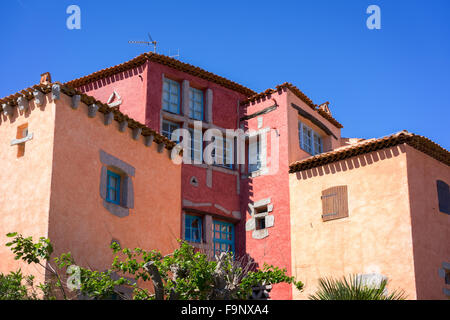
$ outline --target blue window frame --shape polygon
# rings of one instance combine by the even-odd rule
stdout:
[[[234,155],[233,151],[234,147],[234,139],[223,139],[223,148],[222,155],[217,154],[217,164],[215,161],[214,165],[224,167],[229,169],[233,169],[233,161]],[[212,153],[212,156],[216,158],[215,149],[214,149]]]
[[[190,105],[189,116],[190,118],[203,121],[203,91],[198,89],[192,88],[190,88],[189,95]]]
[[[202,218],[198,216],[185,215],[185,240],[192,242],[196,242],[198,243],[202,242]]]
[[[213,238],[214,254],[217,255],[223,252],[230,252],[234,253],[235,251],[234,238],[235,240],[234,229],[234,224],[215,220],[213,222]]]
[[[167,137],[167,138],[172,140],[172,135],[173,131],[180,128],[180,125],[177,123],[172,122],[167,120],[163,120],[162,127],[162,134]],[[173,140],[177,142],[179,141],[175,140]]]
[[[106,201],[116,204],[120,204],[120,189],[121,179],[120,175],[108,170],[107,173],[107,192]]]
[[[180,85],[178,82],[165,78],[163,81],[163,93],[162,106],[163,110],[173,113],[180,114]]]
[[[312,155],[319,154],[323,152],[323,141],[320,135],[312,129],[300,121],[298,122],[299,132],[299,139],[300,147],[304,150]]]

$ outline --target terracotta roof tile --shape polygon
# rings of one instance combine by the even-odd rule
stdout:
[[[237,83],[220,76],[214,74],[198,67],[179,61],[179,60],[155,53],[150,52],[148,53],[144,53],[128,61],[118,65],[100,70],[86,76],[66,82],[65,84],[78,89],[81,86],[104,78],[139,66],[143,64],[147,61],[152,61],[198,77],[218,84],[229,89],[239,92],[247,96],[256,94],[254,91]]]
[[[80,95],[81,99],[80,100],[87,105],[95,104],[99,107],[98,112],[105,114],[110,112],[114,112],[114,120],[121,122],[125,120],[128,122],[128,127],[133,129],[138,128],[142,129],[141,135],[146,136],[153,135],[155,143],[164,143],[166,148],[170,150],[177,144],[169,139],[168,138],[153,130],[141,123],[133,119],[121,112],[116,108],[109,107],[109,106],[91,96],[85,94],[65,84],[62,84],[58,82],[53,83],[43,84],[37,84],[6,97],[0,99],[0,112],[4,111],[3,110],[2,104],[7,104],[11,106],[18,106],[17,100],[20,96],[24,96],[28,100],[34,99],[33,91],[38,90],[45,94],[51,93],[53,84],[59,84],[61,92],[71,97],[75,95]]]
[[[387,148],[405,143],[443,163],[450,166],[450,152],[440,146],[428,138],[410,133],[405,130],[382,138],[365,140],[351,145],[341,147],[334,150],[311,157],[303,160],[297,161],[291,164],[289,172],[292,173],[317,167],[363,154],[382,149]]]
[[[343,125],[341,124],[328,113],[318,108],[318,105],[314,104],[312,100],[308,97],[299,89],[291,83],[286,82],[276,86],[275,89],[268,89],[263,92],[253,95],[249,97],[245,100],[241,102],[241,105],[248,105],[249,103],[257,101],[278,92],[284,91],[288,89],[304,102],[312,109],[319,113],[319,114],[326,119],[336,127],[339,128],[343,128]]]

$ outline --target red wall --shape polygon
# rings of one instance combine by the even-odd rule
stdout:
[[[281,94],[276,93],[269,98],[275,98],[279,107],[273,111],[263,115],[263,123],[262,128],[276,128],[276,131],[279,135],[279,152],[278,171],[274,174],[267,175],[251,178],[242,182],[242,189],[244,192],[241,203],[241,211],[246,213],[247,220],[251,218],[248,212],[248,203],[253,202],[270,197],[273,205],[273,212],[269,213],[274,215],[274,227],[268,228],[269,236],[263,239],[252,239],[252,231],[246,232],[245,243],[247,251],[254,260],[262,267],[264,262],[282,268],[286,268],[289,275],[291,275],[290,221],[289,210],[289,193],[288,152],[287,100],[286,93],[282,92]],[[270,295],[271,299],[292,299],[292,294],[291,285],[280,284],[274,286]],[[258,103],[249,105],[244,112],[247,114],[252,114],[274,105],[274,100],[267,99]],[[257,117],[247,120],[245,124],[248,129],[257,130]],[[272,159],[276,150],[274,150],[272,154],[270,136],[268,133],[267,152],[267,157]]]

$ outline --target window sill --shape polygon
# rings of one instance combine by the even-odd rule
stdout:
[[[268,173],[268,169],[269,168],[266,167],[262,168],[258,170],[252,172],[248,174],[249,179],[250,178],[253,178],[264,175]]]
[[[103,206],[112,214],[121,218],[129,215],[129,208],[124,207],[117,204],[112,203],[105,200],[103,200]]]

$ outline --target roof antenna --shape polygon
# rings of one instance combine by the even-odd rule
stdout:
[[[157,42],[153,40],[149,32],[148,35],[150,41],[128,41],[128,43],[139,44],[153,45],[153,52],[156,53],[156,48]]]
[[[169,51],[169,55],[167,55],[171,58],[179,58],[180,57],[179,50],[178,48],[177,50],[177,54],[173,55],[170,54],[170,48]]]

